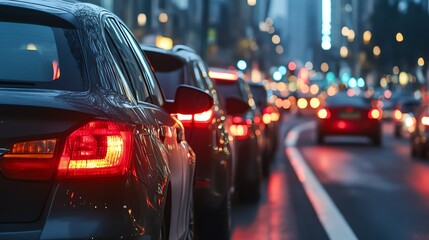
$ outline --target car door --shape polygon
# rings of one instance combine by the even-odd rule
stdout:
[[[164,200],[161,195],[165,195],[167,190],[164,185],[168,180],[169,172],[167,156],[162,151],[163,147],[159,140],[158,127],[157,122],[150,114],[146,107],[136,103],[132,110],[136,116],[136,134],[140,144],[144,144],[144,148],[138,148],[142,151],[147,151],[141,154],[146,155],[148,163],[146,164],[140,160],[135,162],[137,170],[136,174],[138,178],[159,195],[159,200]],[[149,99],[149,93],[147,87],[139,81],[143,81],[143,76],[128,46],[126,41],[121,34],[116,24],[114,17],[106,14],[103,18],[105,39],[111,54],[116,61],[118,72],[122,74],[122,78],[126,80],[126,85],[130,86],[129,90],[134,97],[137,103],[143,99]],[[149,168],[144,171],[137,171],[143,167]]]
[[[150,67],[141,51],[139,46],[135,41],[128,29],[120,22],[117,23],[128,43],[136,61],[140,68],[142,76],[133,80],[143,79],[146,81],[134,84],[145,84],[149,91],[150,98],[146,99],[138,99],[138,103],[145,108],[154,119],[157,127],[158,140],[163,154],[169,158],[169,165],[171,172],[171,182],[172,197],[173,205],[171,211],[171,221],[170,230],[173,234],[176,233],[179,237],[184,235],[188,227],[188,223],[190,203],[192,199],[192,192],[195,164],[195,155],[192,150],[183,137],[184,130],[180,122],[174,118],[161,107],[163,102],[163,96]]]

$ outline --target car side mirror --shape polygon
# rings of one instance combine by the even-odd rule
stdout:
[[[226,111],[228,115],[239,115],[244,113],[250,110],[250,108],[249,104],[242,99],[238,98],[230,97],[226,99]]]
[[[208,110],[212,108],[214,103],[213,97],[207,93],[195,87],[187,85],[180,85],[176,90],[174,102],[167,101],[165,107],[167,112],[171,113],[190,114],[194,114],[203,112]]]

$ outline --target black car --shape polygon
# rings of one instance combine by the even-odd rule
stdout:
[[[0,233],[0,239],[168,239],[191,238],[193,221],[192,190],[195,166],[195,155],[183,136],[183,128],[180,122],[169,114],[178,113],[191,114],[209,110],[214,102],[211,96],[193,87],[182,87],[177,90],[174,102],[165,101],[148,63],[128,28],[117,17],[105,10],[94,5],[67,1],[42,1],[0,1]]]
[[[229,124],[226,115],[226,110],[220,105],[218,96],[211,80],[208,76],[208,71],[206,65],[198,54],[187,46],[177,45],[171,50],[164,50],[159,48],[143,46],[144,51],[152,65],[161,87],[165,94],[167,99],[174,99],[176,90],[180,85],[185,84],[197,87],[212,95],[214,99],[214,106],[209,110],[200,114],[179,114],[178,117],[184,125],[186,138],[197,155],[194,196],[194,203],[196,215],[196,231],[200,239],[229,239],[231,226],[231,197],[234,187],[233,183],[235,164],[231,148],[232,140],[228,133]],[[229,111],[238,112],[229,107]]]
[[[264,85],[260,83],[249,83],[250,88],[253,96],[255,100],[258,111],[262,113],[262,121],[264,124],[264,143],[262,157],[263,155],[263,170],[264,176],[268,176],[269,172],[269,166],[276,149],[279,127],[280,112],[274,104],[269,103],[268,98],[268,94],[266,89]]]
[[[243,202],[255,202],[259,200],[260,194],[260,187],[263,175],[262,168],[263,131],[262,133],[263,126],[262,117],[256,108],[256,104],[248,84],[236,71],[216,68],[210,68],[209,75],[213,80],[215,84],[215,88],[220,96],[220,102],[222,106],[226,106],[228,99],[241,99],[249,105],[249,110],[241,114],[227,113],[232,123],[228,132],[236,138],[234,145],[237,156],[237,172],[235,178],[236,190],[239,200]]]

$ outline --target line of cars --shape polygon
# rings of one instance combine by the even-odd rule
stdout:
[[[184,46],[177,46],[169,51],[139,45],[126,25],[115,15],[95,5],[70,1],[47,0],[42,2],[34,0],[18,1],[0,0],[0,7],[0,122],[0,239],[91,239],[104,238],[145,239],[229,239],[231,227],[231,200],[236,193],[242,202],[254,202],[259,200],[264,161],[269,161],[268,156],[275,148],[264,141],[275,142],[265,129],[275,133],[279,115],[260,100],[255,100],[247,83],[237,73],[208,69],[196,52]]]

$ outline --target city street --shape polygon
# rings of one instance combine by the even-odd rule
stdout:
[[[383,127],[383,147],[373,147],[366,138],[334,137],[327,138],[327,143],[319,146],[315,142],[315,120],[309,117],[297,117],[293,115],[284,115],[281,131],[281,139],[272,168],[271,174],[263,186],[264,194],[258,205],[234,205],[233,216],[233,239],[354,239],[429,239],[429,223],[429,187],[427,183],[429,176],[429,163],[411,158],[408,138],[397,139],[393,138],[393,127],[391,122],[384,122]],[[285,147],[286,134],[303,127],[295,147]],[[301,160],[309,167],[310,173],[303,170],[302,166],[296,163]],[[311,182],[311,172],[315,175],[316,183]],[[321,190],[313,185],[321,184]]]

